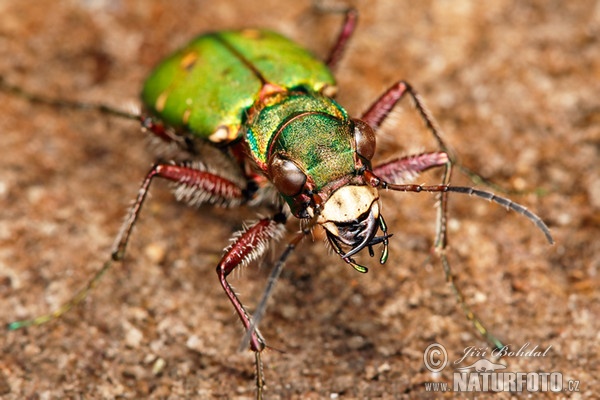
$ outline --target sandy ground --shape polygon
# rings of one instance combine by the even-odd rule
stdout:
[[[548,352],[542,357],[505,356],[501,361],[512,372],[560,372],[568,390],[568,380],[579,381],[578,391],[557,394],[575,398],[589,397],[599,389],[600,167],[600,3],[596,1],[354,1],[361,14],[360,26],[338,71],[340,103],[356,116],[396,79],[406,79],[421,92],[462,163],[503,187],[523,192],[510,196],[545,218],[557,242],[551,247],[528,220],[483,201],[452,195],[450,211],[451,262],[468,301],[494,333],[516,350],[526,344]],[[253,398],[253,354],[237,352],[242,329],[216,279],[214,269],[230,235],[258,210],[192,209],[174,201],[165,183],[156,184],[132,241],[126,262],[107,275],[90,299],[57,322],[0,335],[0,397],[4,399],[113,398]],[[273,350],[264,353],[268,398],[426,398],[458,395],[427,392],[426,382],[453,382],[453,362],[462,358],[466,348],[488,346],[460,312],[437,259],[430,256],[434,226],[434,197],[426,194],[384,194],[384,214],[393,236],[389,263],[381,267],[373,259],[369,274],[360,275],[328,252],[323,243],[307,241],[290,259],[261,328]],[[107,258],[125,211],[154,158],[136,124],[87,112],[56,110],[0,92],[0,319],[3,323],[48,312],[70,297]],[[31,91],[66,99],[102,102],[125,109],[135,106],[144,77],[158,60],[200,32],[235,27],[268,27],[288,35],[324,57],[341,23],[338,16],[314,14],[309,1],[284,2],[276,1],[5,1],[0,2],[0,76]],[[407,105],[395,112],[381,134],[379,159],[433,147]],[[251,307],[259,297],[269,272],[270,255],[262,269],[251,266],[231,280]],[[445,346],[450,364],[440,374],[432,374],[423,363],[423,350],[435,342]],[[501,392],[497,398],[526,397],[531,393]],[[488,397],[479,393],[461,393],[460,397]],[[460,364],[466,366],[482,358],[476,355]],[[457,174],[455,184],[473,184]],[[548,392],[531,394],[536,397],[557,397]],[[435,176],[424,176],[422,182],[435,182]]]

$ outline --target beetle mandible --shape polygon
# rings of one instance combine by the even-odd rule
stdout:
[[[380,191],[384,189],[405,192],[430,192],[439,194],[435,248],[441,259],[446,275],[468,317],[482,334],[497,347],[502,343],[488,332],[466,304],[455,284],[445,252],[447,244],[447,205],[449,192],[467,194],[490,200],[526,216],[544,233],[549,243],[554,243],[548,228],[540,218],[519,204],[485,191],[450,184],[455,157],[446,145],[434,120],[413,88],[405,81],[397,81],[358,118],[353,118],[334,100],[335,80],[332,73],[356,27],[357,11],[348,8],[341,31],[325,62],[321,62],[303,48],[281,35],[265,30],[222,31],[201,35],[160,63],[145,82],[142,92],[143,113],[127,113],[104,106],[95,106],[99,111],[136,120],[159,141],[185,155],[185,161],[155,164],[147,174],[118,236],[111,257],[81,291],[52,314],[10,324],[9,329],[41,324],[60,316],[83,300],[113,263],[123,260],[132,230],[139,216],[153,180],[159,178],[174,182],[176,198],[195,206],[207,203],[229,207],[245,204],[270,208],[271,215],[258,220],[236,234],[216,268],[218,279],[247,331],[245,344],[256,354],[257,396],[261,398],[264,388],[261,353],[267,345],[257,329],[274,283],[290,253],[317,225],[323,227],[329,244],[341,259],[359,272],[367,272],[367,268],[355,261],[354,256],[366,248],[373,257],[373,247],[381,246],[380,264],[388,260],[389,233],[381,208]],[[373,162],[376,146],[376,132],[397,103],[406,96],[412,98],[416,110],[438,144],[439,150],[397,158],[378,165]],[[281,237],[290,215],[301,221],[301,229],[289,242],[274,267],[269,284],[253,316],[248,313],[227,280],[231,271],[260,257],[270,244]],[[433,167],[442,169],[441,183],[429,186],[402,183]],[[34,97],[4,83],[3,88],[30,98],[57,105],[89,108],[87,104],[58,102]]]

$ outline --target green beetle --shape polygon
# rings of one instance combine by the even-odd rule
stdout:
[[[247,331],[245,342],[256,355],[258,397],[262,397],[263,385],[261,353],[266,344],[257,328],[273,286],[286,260],[297,244],[317,226],[322,226],[331,247],[344,261],[360,272],[368,271],[352,257],[364,249],[374,256],[373,246],[382,245],[380,264],[387,262],[389,234],[381,212],[379,190],[384,189],[408,192],[436,192],[440,194],[435,245],[457,297],[467,316],[481,333],[499,348],[502,343],[488,332],[466,304],[454,283],[446,255],[446,205],[449,192],[473,195],[493,201],[526,216],[553,242],[548,228],[539,217],[512,201],[478,189],[449,185],[454,160],[420,98],[407,82],[398,81],[377,99],[360,118],[351,118],[333,98],[336,88],[331,70],[337,64],[356,25],[357,13],[351,9],[346,11],[344,25],[326,61],[320,61],[299,45],[276,33],[264,30],[223,31],[200,36],[159,64],[144,84],[141,97],[146,110],[141,114],[130,114],[104,106],[93,106],[101,111],[137,120],[156,138],[177,151],[178,161],[155,164],[148,173],[116,241],[112,256],[81,291],[55,312],[29,320],[11,323],[8,329],[40,324],[58,317],[83,300],[113,263],[123,259],[129,238],[140,213],[153,179],[157,177],[175,182],[177,198],[194,205],[209,203],[231,207],[243,204],[271,209],[271,215],[260,219],[235,234],[217,267],[218,279]],[[439,146],[439,150],[396,158],[381,164],[372,164],[376,146],[376,131],[394,107],[406,95],[412,98],[418,112]],[[248,313],[227,281],[228,275],[236,268],[252,261],[264,253],[271,243],[281,237],[290,214],[301,220],[302,230],[291,239],[274,267],[269,284],[253,316]],[[442,175],[440,184],[429,186],[401,183],[430,168],[441,168]],[[7,87],[32,99],[58,105],[89,108],[88,104],[57,102],[25,94],[18,89]]]
[[[195,136],[206,138],[213,142],[229,142],[239,137],[245,110],[249,109],[260,95],[267,83],[284,88],[302,88],[314,92],[323,92],[327,95],[333,95],[330,89],[334,87],[335,81],[329,69],[304,49],[286,38],[274,32],[246,29],[248,30],[217,32],[200,36],[165,60],[151,73],[142,90],[142,102],[165,123],[175,127],[183,128]]]

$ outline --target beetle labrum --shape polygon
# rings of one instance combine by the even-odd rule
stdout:
[[[380,264],[387,262],[389,233],[381,211],[379,192],[383,189],[405,192],[430,192],[439,194],[435,247],[440,257],[446,276],[467,316],[484,336],[498,347],[502,343],[488,332],[466,304],[455,284],[445,252],[447,241],[447,205],[449,193],[463,193],[490,200],[526,216],[544,233],[548,242],[554,243],[548,228],[540,218],[519,204],[485,191],[450,184],[454,157],[444,142],[435,123],[420,98],[408,83],[399,80],[376,100],[360,118],[351,118],[332,97],[336,89],[332,72],[356,26],[357,12],[348,10],[340,33],[326,61],[321,62],[295,43],[273,32],[262,30],[221,31],[200,36],[159,64],[147,80],[142,91],[144,113],[132,114],[102,106],[92,106],[104,112],[136,120],[157,139],[185,155],[185,161],[155,164],[147,174],[116,241],[111,257],[80,292],[51,314],[9,324],[9,330],[41,324],[58,317],[82,301],[111,266],[124,258],[128,241],[154,178],[161,178],[176,183],[175,197],[194,205],[208,203],[230,207],[246,204],[271,209],[271,216],[261,218],[235,234],[217,267],[218,279],[247,331],[247,344],[256,356],[258,398],[262,396],[264,381],[260,354],[266,345],[257,328],[273,285],[284,263],[297,244],[317,226],[323,227],[328,243],[341,259],[359,272],[367,272],[367,268],[355,261],[354,256],[366,248],[373,257],[373,246],[382,246]],[[438,144],[438,150],[393,159],[382,164],[373,164],[377,130],[398,102],[407,95],[413,100],[416,110]],[[302,228],[290,241],[274,267],[269,285],[254,315],[248,313],[227,281],[228,275],[239,266],[247,264],[262,255],[272,242],[280,238],[290,215],[300,219]],[[402,183],[433,167],[442,170],[441,183],[429,186]],[[83,103],[72,104],[41,99],[3,83],[3,88],[40,101],[70,107],[89,107]]]

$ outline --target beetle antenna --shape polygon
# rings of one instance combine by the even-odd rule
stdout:
[[[539,230],[544,234],[549,244],[554,244],[554,240],[548,227],[542,219],[524,206],[509,199],[497,195],[491,192],[481,190],[470,187],[443,185],[435,185],[429,186],[425,185],[405,184],[394,184],[380,181],[378,186],[384,189],[388,189],[396,191],[407,192],[433,192],[446,193],[451,192],[472,195],[488,200],[497,204],[503,206],[509,210],[512,210],[524,216],[534,223]]]
[[[95,111],[103,114],[127,119],[140,120],[141,116],[139,113],[133,113],[118,109],[104,104],[73,101],[51,98],[31,93],[17,86],[7,83],[1,75],[0,78],[0,90],[2,90],[20,97],[32,103],[36,103],[58,108],[62,108],[78,110],[84,110]]]

